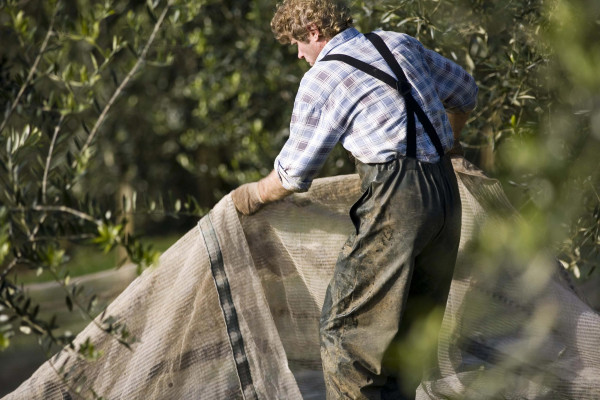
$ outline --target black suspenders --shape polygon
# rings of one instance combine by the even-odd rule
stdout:
[[[334,60],[344,62],[384,82],[396,90],[405,100],[407,116],[407,151],[406,156],[412,158],[417,158],[416,149],[417,148],[415,115],[418,118],[430,140],[434,146],[440,158],[444,155],[443,147],[434,127],[426,114],[414,98],[411,92],[412,88],[399,64],[389,49],[381,38],[376,33],[368,33],[364,35],[375,47],[395,74],[395,78],[371,65],[350,56],[342,54],[331,54],[324,57],[321,61],[327,61]]]

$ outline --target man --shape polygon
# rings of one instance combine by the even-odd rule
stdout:
[[[251,214],[267,203],[278,200],[294,192],[306,191],[331,150],[338,141],[354,156],[364,192],[349,212],[356,229],[342,249],[327,292],[320,325],[322,359],[328,398],[376,399],[401,397],[400,391],[414,396],[414,382],[404,382],[390,353],[394,341],[402,339],[415,316],[445,304],[455,262],[460,233],[460,201],[456,180],[446,153],[453,147],[453,130],[458,136],[476,102],[477,88],[472,77],[456,64],[434,52],[426,49],[415,39],[403,34],[382,31],[364,35],[352,27],[352,19],[347,8],[335,0],[284,0],[278,7],[270,26],[279,42],[297,45],[299,58],[303,58],[313,67],[303,76],[295,101],[290,127],[290,136],[276,160],[274,169],[264,180],[244,185],[232,192],[232,200],[240,213]]]

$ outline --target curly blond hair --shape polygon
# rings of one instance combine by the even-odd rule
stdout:
[[[284,44],[290,43],[293,39],[302,42],[307,42],[309,34],[309,27],[316,26],[319,30],[321,35],[326,39],[330,39],[342,31],[352,26],[352,17],[348,8],[341,0],[286,0],[278,4],[275,14],[271,22],[271,28],[277,40]]]

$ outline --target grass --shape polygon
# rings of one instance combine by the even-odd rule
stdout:
[[[119,262],[115,249],[108,253],[105,253],[96,247],[92,246],[80,246],[70,255],[70,259],[65,266],[71,277],[75,277],[116,268]],[[54,280],[53,276],[49,271],[45,270],[39,275],[33,270],[23,269],[18,272],[18,282],[24,284],[45,282]],[[170,235],[170,236],[152,237],[145,239],[143,242],[152,244],[154,249],[163,252],[178,240],[180,236],[176,235]]]

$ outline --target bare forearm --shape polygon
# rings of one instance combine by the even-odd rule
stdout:
[[[464,127],[470,115],[470,112],[460,113],[454,113],[446,112],[453,132],[454,140],[457,141],[459,140],[460,134]]]
[[[258,182],[258,188],[261,199],[264,203],[274,202],[283,198],[291,194],[293,192],[284,188],[275,170],[272,170],[270,174],[266,177],[262,179]]]
[[[453,132],[454,143],[452,148],[448,154],[453,155],[464,155],[464,154],[459,138],[460,138],[460,134],[466,123],[471,112],[465,113],[447,113],[448,118]]]

